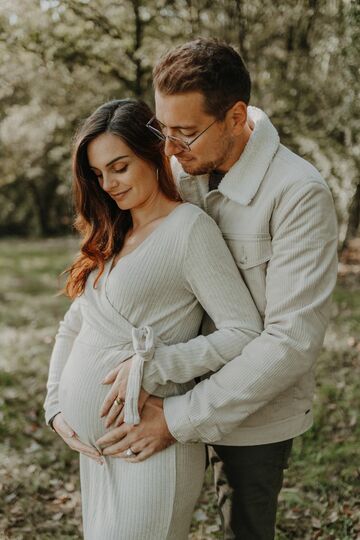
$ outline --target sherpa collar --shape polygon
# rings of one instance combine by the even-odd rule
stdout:
[[[259,108],[248,106],[248,119],[251,126],[254,126],[252,134],[246,145],[244,150],[239,159],[224,176],[218,188],[221,193],[228,198],[238,203],[246,206],[252,201],[258,190],[269,166],[280,144],[278,133],[266,114]],[[196,179],[183,171],[179,173],[178,164],[173,168],[178,169],[179,180],[182,185],[185,180],[192,180]],[[200,181],[204,178],[197,177]]]

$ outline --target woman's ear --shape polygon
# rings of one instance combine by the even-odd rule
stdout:
[[[240,135],[243,130],[245,125],[247,121],[247,105],[242,101],[237,101],[231,108],[229,111],[229,117],[230,125],[234,135]]]

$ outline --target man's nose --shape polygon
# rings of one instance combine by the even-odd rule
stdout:
[[[180,145],[177,145],[176,142],[175,142],[168,138],[166,138],[165,143],[165,152],[166,156],[171,157],[172,155],[176,155],[182,152],[182,150],[180,147]]]

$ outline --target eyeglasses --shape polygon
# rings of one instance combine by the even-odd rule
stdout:
[[[159,125],[163,125],[154,117],[145,125],[149,130],[161,140],[165,142],[167,139],[175,144],[180,148],[185,151],[189,152],[191,150],[190,146],[202,135],[213,125],[219,120],[216,119],[200,133],[196,137],[190,141],[188,141],[179,137],[172,136],[170,135],[166,135],[161,131],[153,126],[152,123],[156,121]],[[163,126],[164,128],[167,126]]]

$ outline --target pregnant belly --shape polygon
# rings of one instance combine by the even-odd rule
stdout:
[[[131,353],[127,352],[95,348],[75,340],[74,345],[62,374],[59,386],[59,399],[60,407],[66,421],[77,434],[82,442],[95,446],[95,441],[107,431],[105,427],[105,419],[100,417],[100,409],[104,399],[110,388],[110,385],[102,385],[101,382],[109,371],[116,367],[125,358],[130,357]]]

